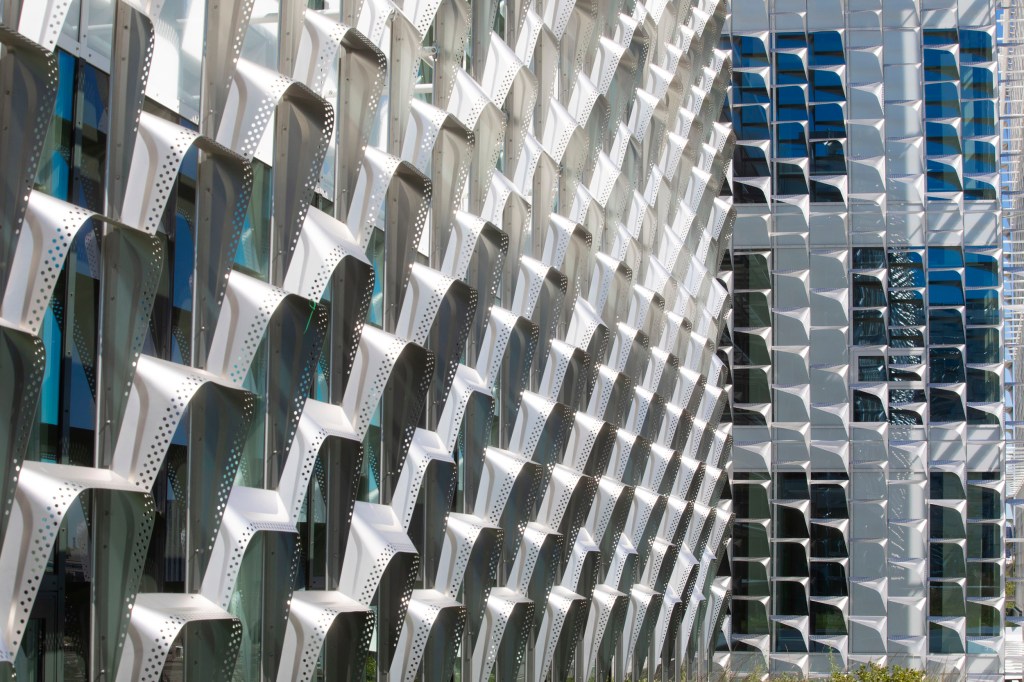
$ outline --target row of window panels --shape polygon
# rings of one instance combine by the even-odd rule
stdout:
[[[848,628],[849,621],[836,606],[814,602],[809,610],[806,631],[784,623],[769,621],[767,604],[755,599],[734,599],[731,604],[732,630],[734,636],[764,636],[774,634],[774,650],[778,652],[801,653],[839,653],[827,644],[807,640],[807,637],[840,637],[854,634]],[[963,616],[959,616],[967,637],[989,638],[1002,636],[1002,615],[997,607],[969,601]],[[949,637],[946,632],[957,633],[956,621],[944,623],[929,622],[929,654],[967,653],[963,641],[958,637]],[[926,617],[921,613],[911,614],[905,603],[893,601],[890,606],[888,629],[892,632],[896,625],[893,611],[911,620],[905,623],[912,632],[921,625],[912,621]],[[858,648],[851,642],[851,650]],[[864,653],[885,653],[880,651]]]
[[[777,174],[786,170],[793,163],[781,163],[785,160],[801,160],[796,165],[804,170],[804,175],[848,175],[847,164],[846,143],[838,139],[814,139],[813,131],[809,145],[806,125],[788,123],[776,125],[774,155],[770,157],[767,143],[737,145],[734,151],[732,171],[735,178],[754,178],[771,176],[773,165]],[[962,156],[961,173],[968,175],[989,175],[999,171],[999,153],[995,136],[984,139],[964,139],[962,145],[957,124],[928,122],[926,126],[926,152],[929,156],[954,157]],[[875,139],[871,151],[880,151],[881,136],[877,128],[867,134]],[[860,154],[861,157],[880,156],[880,154]],[[936,159],[937,164],[952,165]]]
[[[807,64],[813,67],[840,66],[848,63],[848,57],[844,50],[843,32],[837,31],[818,31],[808,33],[781,31],[773,34],[774,42],[773,52],[780,50],[807,50]],[[995,37],[993,31],[951,27],[938,29],[924,29],[920,31],[922,44],[926,46],[959,46],[960,63],[992,62],[995,57]],[[767,34],[723,36],[723,47],[731,47],[733,51],[733,62],[735,67],[770,67]]]
[[[853,390],[851,422],[856,423],[888,424],[905,427],[963,423],[973,426],[1001,426],[999,403],[990,404],[966,405],[962,394],[956,391],[932,388],[927,403],[889,405],[888,410],[882,397],[860,390]],[[778,389],[773,396],[762,381],[749,381],[744,377],[737,379],[735,386],[738,394],[732,407],[732,423],[737,426],[766,427],[773,421],[788,423],[809,422],[814,426],[830,426],[836,419],[834,414],[819,415],[817,410],[808,410],[805,400]],[[774,402],[774,418],[770,408]]]
[[[957,168],[940,162],[928,161],[928,169],[919,188],[910,187],[901,179],[903,175],[890,172],[887,183],[883,181],[880,168],[867,168],[862,174],[853,169],[866,168],[861,165],[853,166],[850,183],[833,179],[814,179],[798,164],[775,163],[776,171],[769,181],[758,182],[756,178],[733,178],[731,191],[735,204],[770,204],[773,197],[791,197],[808,196],[811,202],[817,204],[831,203],[846,204],[848,194],[880,194],[888,191],[900,196],[910,192],[910,196],[931,201],[956,201],[961,195],[964,201],[995,201],[999,198],[998,182],[994,179],[962,176]],[[928,192],[926,198],[921,192]]]
[[[809,537],[806,527],[807,519],[828,520],[850,519],[847,501],[849,494],[855,500],[883,499],[889,496],[888,483],[901,487],[909,485],[905,479],[888,481],[884,472],[857,470],[851,482],[849,475],[844,472],[816,472],[809,483],[805,472],[777,472],[774,476],[774,494],[770,494],[770,481],[733,482],[732,492],[733,508],[737,519],[762,519],[771,517],[770,501],[809,501],[808,510],[797,515],[804,533],[803,537]],[[925,488],[931,500],[966,500],[968,520],[999,520],[1002,516],[1003,493],[986,482],[964,484],[958,471],[934,470],[929,472],[927,484],[923,481],[910,483],[918,488],[917,494],[919,513],[913,517],[923,517]],[[778,519],[798,511],[792,508],[779,505],[776,509]]]
[[[811,288],[840,288],[848,285],[848,270],[870,270],[869,276],[879,277],[878,270],[886,270],[886,281],[893,287],[925,287],[925,270],[955,269],[964,271],[964,280],[968,287],[1000,286],[1000,252],[991,248],[965,250],[958,246],[930,246],[926,251],[922,249],[867,247],[855,247],[847,251],[814,251],[810,255]],[[733,253],[731,265],[735,291],[772,289],[772,252]],[[854,278],[854,282],[868,286],[870,280]],[[774,255],[779,260],[787,254],[780,252]]]
[[[857,553],[841,553],[848,543],[868,543],[873,545],[873,552],[884,552],[877,539],[864,540],[861,536],[884,539],[890,532],[883,502],[854,502],[854,526],[843,544],[838,544],[833,531],[825,531],[826,524],[814,524],[814,538],[798,538],[796,542],[779,541],[772,543],[769,536],[768,519],[735,522],[733,541],[733,557],[756,559],[791,556],[797,573],[780,573],[797,577],[807,577],[808,550],[812,557],[826,559],[846,558]],[[1003,530],[999,522],[974,521],[966,528],[962,513],[955,509],[932,504],[929,519],[933,526],[926,540],[922,531],[908,531],[906,526],[892,527],[891,533],[909,535],[900,544],[899,552],[894,548],[890,560],[911,560],[924,557],[912,556],[919,551],[904,550],[904,544],[913,544],[915,548],[922,548],[937,541],[952,540],[966,545],[967,560],[1000,560],[1003,555]],[[857,574],[861,577],[884,577],[884,566],[869,566],[871,560],[869,556]],[[954,575],[933,571],[932,577],[964,577],[963,573]],[[874,518],[868,517],[868,511],[876,512]],[[961,547],[954,542],[950,547]]]
[[[927,329],[923,319],[910,330],[892,326],[901,309],[889,309],[889,324],[885,323],[884,312],[876,310],[854,310],[853,346],[890,346],[894,349],[920,347],[922,354],[900,354],[895,350],[889,353],[887,371],[885,353],[863,353],[857,358],[854,382],[918,382],[927,380],[923,371],[926,359],[932,372],[930,383],[956,383],[965,381],[964,354],[960,347],[967,351],[967,364],[991,370],[987,365],[999,362],[998,329],[990,326],[964,326],[965,312],[957,309],[934,309],[929,312]],[[733,366],[769,367],[784,359],[773,356],[772,329],[765,324],[756,329],[737,329],[733,334]],[[984,316],[967,310],[966,315],[968,325],[980,325],[979,320],[991,320],[993,316],[986,310]],[[835,349],[833,364],[845,364],[846,349]],[[824,364],[816,361],[826,359],[822,356],[813,358],[812,365]],[[809,342],[812,352],[819,350],[814,342]],[[922,351],[926,346],[930,349],[926,358]],[[845,327],[844,320],[832,326]],[[746,322],[763,322],[745,317]],[[925,333],[929,343],[924,343]],[[985,324],[997,324],[997,320]],[[980,399],[971,402],[986,402]]]
[[[922,610],[916,615],[938,618],[967,618],[972,610],[977,611],[979,606],[993,608],[993,606],[968,599],[988,599],[967,596],[966,582],[961,581],[930,582],[927,589],[928,603],[927,612]],[[844,595],[811,595],[807,584],[802,581],[778,579],[774,581],[774,593],[772,600],[774,616],[807,616],[823,604],[813,599],[832,599]],[[855,616],[885,616],[891,609],[883,595],[876,592],[874,598],[868,597],[854,598],[857,604]],[[843,566],[834,562],[823,562],[815,565],[836,567],[836,572],[842,572]],[[846,614],[838,606],[830,605],[839,617],[845,619]],[[1000,636],[999,632],[984,634],[976,631],[972,636]],[[843,581],[844,576],[838,576],[834,582],[838,584]],[[816,634],[828,634],[820,631]]]
[[[949,542],[932,542],[927,563],[932,586],[955,584],[960,588],[960,597],[983,599],[998,598],[1002,595],[1003,565],[997,560],[966,560],[964,546]],[[813,598],[839,598],[849,596],[849,583],[845,565],[837,560],[847,558],[846,545],[833,542],[833,546],[823,547],[824,540],[812,540],[812,561],[806,564],[807,570],[803,571],[804,564],[798,554],[794,557],[781,553],[775,557],[775,574],[788,578],[807,578],[806,594]],[[732,563],[732,588],[734,596],[771,597],[771,583],[769,579],[768,558],[752,558],[736,557]],[[821,549],[835,550],[832,554],[814,554],[815,544]],[[798,574],[781,573],[795,563],[794,568],[803,572]],[[893,575],[902,575],[902,566],[893,567]],[[938,581],[956,581],[951,583]]]
[[[824,486],[824,490],[817,491],[811,503],[796,503],[796,507],[776,502],[773,514],[749,518],[756,508],[737,511],[737,519],[758,522],[772,519],[774,538],[784,540],[811,540],[811,556],[821,558],[836,558],[847,557],[844,527],[849,524],[827,525],[831,523],[850,520],[851,515],[849,507],[866,508],[860,500],[847,504],[845,491],[838,486]],[[917,504],[894,498],[885,510],[887,523],[925,520],[925,506],[928,507],[927,519],[942,526],[931,529],[932,539],[965,539],[968,534],[968,522],[973,530],[976,524],[980,529],[976,538],[980,549],[999,527],[985,521],[1000,521],[999,514],[969,518],[972,513],[978,513],[975,509],[965,512],[962,505],[946,506],[939,504],[925,505],[923,495]],[[864,533],[870,534],[879,530],[870,528],[868,523],[862,523],[866,518],[869,523],[876,521],[873,517],[860,518],[854,513],[852,532],[859,535],[861,526],[865,527]],[[892,485],[891,489],[897,491],[893,498],[904,494],[906,486]],[[993,500],[1001,501],[1001,495],[997,493]]]
[[[738,141],[759,141],[772,139],[770,124],[777,124],[776,137],[785,140],[799,140],[801,135],[811,140],[828,139],[846,139],[869,123],[874,124],[884,120],[887,139],[902,139],[922,136],[938,138],[937,131],[928,132],[927,124],[940,122],[961,126],[962,138],[993,138],[998,135],[995,98],[973,87],[962,92],[955,83],[929,83],[925,88],[923,121],[917,104],[888,103],[884,106],[872,95],[863,97],[855,96],[860,90],[851,90],[852,101],[848,104],[840,102],[827,103],[813,98],[809,104],[800,88],[790,87],[777,88],[774,97],[770,97],[767,88],[738,86],[733,90],[733,104],[730,115]],[[880,145],[877,136],[864,138],[860,145],[853,146],[859,158],[875,155]],[[735,75],[734,80],[741,82],[760,77],[742,72]],[[776,102],[774,118],[771,113],[771,102]]]
[[[808,0],[794,4],[783,5],[755,0],[737,0],[733,3],[732,29],[744,33],[766,31],[771,26],[780,31],[795,32],[799,34],[852,27],[871,27],[879,31],[911,26],[933,29],[955,28],[959,25],[967,27],[985,27],[996,21],[997,11],[991,0],[945,0],[925,4],[911,0]]]

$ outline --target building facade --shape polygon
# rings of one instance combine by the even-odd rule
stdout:
[[[730,281],[741,269],[726,257],[735,216],[726,176],[736,141],[724,107],[732,78],[732,49],[719,47],[729,12],[725,0],[626,2],[472,0],[4,0],[0,5],[0,336],[0,676],[28,680],[450,680],[676,679],[706,675],[729,608],[729,571],[722,568],[733,523],[728,474],[731,455]]]
[[[855,0],[733,1],[723,44],[732,49],[734,70],[730,112],[737,139],[731,181],[737,214],[731,264],[735,312],[732,335],[734,453],[731,488],[736,518],[731,553],[732,606],[728,637],[719,638],[718,664],[737,670],[827,674],[832,669],[869,661],[907,665],[951,678],[1002,679],[1006,664],[1004,623],[1006,564],[1004,545],[1006,437],[1014,418],[1004,413],[1003,251],[1015,213],[1003,208],[1016,186],[1000,164],[1005,151],[1019,147],[1014,74],[999,54],[1000,40],[1012,54],[1017,34],[1014,3],[969,0],[928,2]],[[1006,134],[1000,126],[1003,110],[1011,114]]]

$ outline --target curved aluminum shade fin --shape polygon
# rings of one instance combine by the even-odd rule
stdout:
[[[366,327],[363,332],[353,366],[353,370],[341,405],[360,440],[364,437],[377,406],[381,406],[384,421],[381,425],[381,459],[370,459],[370,466],[386,500],[390,498],[424,408],[434,370],[434,357],[431,352],[413,343],[405,341],[373,327]]]
[[[278,682],[307,681],[315,678],[317,665],[322,651],[328,660],[328,664],[343,680],[358,680],[365,674],[365,664],[375,621],[374,612],[337,591],[315,591],[297,590],[292,594],[278,675]]]
[[[429,260],[432,267],[440,268],[456,219],[455,215],[462,204],[466,182],[469,174],[474,138],[473,132],[465,127],[453,114],[415,98],[410,104],[410,114],[402,157],[425,174],[430,174],[432,187],[431,218]]]
[[[508,248],[503,263],[503,269],[498,275],[501,301],[511,301],[520,256],[533,254],[532,239],[532,207],[530,202],[520,193],[515,184],[499,171],[495,171],[491,179],[491,184],[487,194],[481,216],[498,227],[508,240]]]
[[[408,117],[409,104],[413,96],[416,74],[419,64],[419,50],[424,37],[405,14],[390,0],[363,0],[356,27],[371,42],[379,47],[388,60],[387,91],[389,114],[387,125],[388,135],[383,151],[397,155],[402,149],[405,131],[403,127]]]
[[[213,329],[228,282],[226,275],[236,253],[252,191],[253,177],[251,165],[246,159],[209,138],[143,111],[138,120],[138,138],[127,174],[125,197],[120,209],[122,220],[150,234],[156,233],[185,156],[194,148],[200,151],[196,219],[193,237],[196,241],[196,311],[193,325],[198,331],[199,348],[185,348],[186,354],[198,368],[205,366]]]
[[[558,560],[563,568],[571,556],[578,534],[583,526],[597,490],[597,481],[594,477],[583,475],[561,464],[556,464],[553,469],[543,498],[537,513],[537,520],[545,524],[563,536],[562,555]]]
[[[0,567],[9,579],[0,586],[0,615],[3,619],[3,639],[0,643],[0,660],[13,661],[20,645],[53,548],[59,536],[58,530],[72,505],[87,491],[95,499],[102,497],[112,511],[104,558],[118,558],[107,565],[108,570],[94,578],[94,586],[105,599],[97,610],[97,627],[106,639],[98,653],[111,670],[115,670],[127,629],[129,614],[141,579],[146,550],[152,530],[155,515],[151,497],[132,483],[110,470],[33,462],[23,462],[21,469],[7,532],[0,550]]]
[[[485,616],[472,653],[472,669],[474,682],[486,682],[495,668],[498,676],[504,679],[514,678],[523,661],[526,648],[529,641],[535,609],[533,602],[522,594],[507,588],[501,587],[492,589],[488,597]]]
[[[602,476],[599,480],[594,503],[591,508],[585,526],[590,534],[599,545],[603,570],[607,572],[615,553],[619,537],[626,524],[634,495],[634,486],[625,485],[616,481],[609,476]]]
[[[330,293],[329,305],[332,329],[330,350],[335,381],[340,380],[340,386],[346,386],[372,296],[375,273],[365,254],[346,225],[314,207],[309,207],[290,266],[284,280],[284,288],[314,302],[320,302]]]
[[[607,356],[610,332],[589,302],[582,298],[577,298],[565,338],[567,343],[584,350],[590,358],[600,360]],[[593,377],[587,387],[585,399],[589,401],[593,392],[597,369],[595,368]]]
[[[384,254],[389,266],[383,274],[384,308],[383,313],[385,329],[394,330],[399,312],[399,303],[403,300],[412,265],[416,260],[418,247],[431,205],[432,186],[430,180],[411,164],[369,146],[364,155],[362,168],[348,212],[347,223],[355,232],[362,247],[367,249],[374,227],[384,230]]]
[[[336,126],[332,140],[335,153],[334,202],[340,215],[347,210],[365,150],[387,78],[387,60],[380,48],[358,31],[313,11],[305,11],[303,18],[303,29],[298,48],[293,77],[336,104]],[[336,82],[329,82],[330,76],[336,76]],[[346,150],[342,155],[336,150]]]
[[[161,240],[38,191],[31,191],[25,218],[26,229],[22,231],[12,265],[10,284],[0,305],[0,316],[30,333],[38,334],[66,257],[78,233],[94,219],[109,224],[100,239],[102,277],[101,288],[106,307],[100,337],[110,361],[102,364],[102,383],[104,395],[97,401],[109,430],[101,436],[101,442],[109,446],[115,429],[120,423],[124,400],[148,329],[148,322],[160,276],[163,258]]]
[[[455,220],[441,269],[446,274],[464,281],[477,292],[477,303],[475,316],[469,331],[476,333],[470,337],[470,359],[476,356],[486,329],[486,322],[499,291],[509,240],[508,236],[487,220],[459,210],[455,215]]]
[[[447,451],[453,454],[463,474],[464,481],[460,491],[463,506],[468,509],[473,507],[475,498],[479,488],[480,474],[483,463],[484,449],[491,441],[495,401],[490,387],[485,384],[477,372],[471,368],[460,364],[457,368],[454,380],[438,420],[437,432],[444,442]]]
[[[459,70],[456,75],[454,88],[448,106],[448,111],[456,116],[466,128],[473,131],[475,141],[471,164],[468,203],[469,211],[478,215],[483,206],[490,180],[502,149],[505,127],[505,116],[490,98],[487,92],[465,70]]]
[[[490,31],[485,64],[480,82],[487,89],[490,99],[499,107],[507,112],[504,147],[504,167],[515,168],[518,164],[522,151],[526,134],[533,126],[533,115],[537,98],[538,84],[536,78],[515,53],[498,35]]]
[[[560,169],[558,188],[558,197],[559,205],[570,206],[578,184],[582,182],[587,159],[588,144],[585,133],[572,116],[556,99],[551,98],[549,108],[549,115],[545,121],[541,140],[544,148]]]
[[[510,436],[508,448],[546,467],[561,461],[564,455],[573,420],[575,410],[544,396],[524,390],[518,414]]]
[[[446,680],[452,677],[457,649],[462,640],[466,621],[466,607],[445,593],[434,590],[413,590],[405,616],[394,657],[391,662],[389,679],[413,682],[421,672],[424,679]]]
[[[445,538],[438,566],[435,588],[451,597],[460,598],[466,605],[469,640],[475,640],[484,617],[489,593],[496,577],[504,535],[502,528],[474,515],[452,513],[448,516],[445,532]]]
[[[217,135],[217,142],[238,152],[249,161],[258,153],[272,120],[276,120],[273,136],[274,186],[273,219],[276,227],[271,268],[278,282],[287,269],[316,185],[335,123],[333,107],[305,85],[242,58],[237,64],[222,120]]]
[[[473,21],[478,19],[480,5],[476,4],[472,6],[464,0],[443,0],[437,10],[433,27],[436,47],[435,60],[434,102],[441,108],[447,108],[454,86],[458,71],[463,65]]]
[[[5,538],[21,464],[31,442],[45,370],[46,360],[45,346],[40,338],[17,329],[9,327],[0,319],[0,365],[3,369],[3,381],[5,385],[19,389],[4,391],[0,396],[0,445],[7,456],[0,459],[0,501],[3,505],[0,520],[0,543]]]
[[[539,341],[538,326],[528,319],[514,314],[503,308],[492,306],[479,351],[476,368],[484,382],[494,390],[503,391],[498,397],[501,410],[499,417],[499,442],[506,443],[517,413],[522,394],[528,383],[534,355]]]
[[[557,270],[531,258],[523,257],[520,262],[519,276],[511,309],[514,313],[531,320],[537,325],[539,333],[538,350],[534,357],[534,384],[538,383],[542,371],[547,359],[551,339],[557,337],[561,310],[568,287],[567,278]]]
[[[138,594],[132,609],[128,633],[116,678],[117,682],[158,682],[162,677],[167,658],[175,642],[187,632],[195,633],[196,637],[190,637],[186,665],[191,669],[203,669],[205,675],[215,682],[228,682],[233,672],[242,636],[242,625],[239,620],[199,594]]]
[[[530,522],[525,528],[518,551],[508,573],[507,586],[532,600],[536,609],[543,611],[556,579],[564,538],[558,533],[540,523]],[[536,618],[533,622],[532,634],[535,638],[540,629],[540,620]]]
[[[580,473],[597,478],[602,477],[607,467],[616,439],[617,429],[608,423],[590,416],[584,412],[580,411],[576,413],[572,431],[569,437],[564,464]]]
[[[623,635],[623,642],[625,650],[625,660],[632,668],[634,677],[643,668],[650,646],[651,637],[660,612],[663,595],[653,591],[645,586],[637,584],[630,592],[625,631]]]
[[[378,635],[378,663],[389,666],[396,648],[419,567],[419,555],[403,529],[397,516],[390,506],[356,502],[353,514],[352,529],[347,543],[338,590],[368,608],[374,600],[377,605],[377,617],[382,626]]]
[[[139,358],[118,436],[114,444],[111,469],[143,492],[150,492],[166,458],[171,439],[190,406],[197,406],[191,412],[191,428],[197,436],[192,449],[188,487],[197,497],[192,503],[197,512],[190,517],[193,550],[189,558],[201,575],[206,568],[213,542],[239,466],[243,444],[256,408],[255,396],[209,373],[143,355]]]
[[[236,485],[232,488],[202,583],[201,594],[224,609],[229,609],[237,584],[237,580],[247,556],[247,550],[254,536],[259,533],[294,535],[296,531],[295,527],[281,497],[276,491],[253,488]],[[248,559],[254,561],[260,559],[261,554],[257,553]]]
[[[616,371],[604,365],[595,365],[594,372],[594,383],[586,411],[618,427],[624,423],[632,397],[632,382],[625,374]]]
[[[595,589],[591,602],[590,611],[583,637],[584,667],[584,679],[589,679],[592,673],[609,669],[624,626],[629,601],[626,595],[606,585],[599,585]]]
[[[573,660],[579,639],[583,633],[591,601],[562,586],[555,586],[547,599],[536,646],[537,654],[534,664],[533,679],[544,679],[550,674],[553,679],[567,679],[572,669]]]
[[[577,296],[586,296],[589,279],[586,274],[592,267],[591,249],[593,244],[592,235],[581,225],[567,220],[552,212],[543,240],[542,262],[560,271],[566,276],[567,284],[566,296],[561,308],[560,333],[563,337],[572,317]]]
[[[593,383],[593,367],[591,359],[585,352],[556,339],[551,342],[549,355],[540,380],[539,393],[550,397],[556,401],[577,410],[585,407],[589,390]]]
[[[431,504],[437,501],[449,501],[453,499],[457,483],[455,463],[436,433],[417,428],[396,483],[391,503],[400,522],[419,553],[423,573],[428,576],[427,585],[432,584],[445,536],[444,529],[450,504]]]
[[[434,376],[431,381],[431,393],[427,414],[428,427],[435,428],[464,349],[477,303],[476,291],[463,282],[419,264],[413,264],[409,282],[395,334],[423,346],[435,354]]]
[[[502,554],[503,566],[510,566],[515,559],[532,510],[537,499],[543,477],[543,470],[541,466],[512,452],[488,447],[483,454],[483,466],[479,478],[481,488],[475,500],[474,516],[504,530]]]
[[[15,262],[15,254],[49,124],[55,105],[58,73],[56,55],[5,27],[0,25],[0,88],[5,94],[0,112],[0,129],[20,132],[4,139],[3,174],[5,181],[0,186],[0,296],[4,296]]]

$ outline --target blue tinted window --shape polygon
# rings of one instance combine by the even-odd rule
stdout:
[[[925,29],[922,33],[923,42],[925,46],[931,46],[952,45],[958,42],[958,34],[956,28],[949,28],[945,29]]]
[[[930,392],[930,415],[932,421],[943,423],[965,421],[966,416],[962,399],[956,392],[934,388]],[[949,537],[945,532],[941,537]],[[935,525],[933,521],[933,530]]]
[[[807,147],[806,126],[802,123],[784,123],[777,126],[776,156],[780,158],[806,158],[808,153]]]
[[[842,38],[837,31],[823,31],[810,34],[810,66],[824,66],[843,65],[845,62]]]
[[[968,200],[980,200],[993,201],[998,198],[998,193],[995,187],[990,183],[973,178],[965,178],[964,185],[964,198]]]
[[[759,105],[755,106],[737,107],[734,111],[734,129],[739,140],[765,140],[770,139],[770,134],[768,122],[767,107]]]
[[[845,118],[842,108],[839,104],[822,104],[811,107],[810,118],[811,126],[810,135],[812,139],[833,138],[846,138]]]
[[[733,174],[738,177],[766,177],[770,175],[770,169],[764,151],[758,147],[742,145],[735,146]]]
[[[962,187],[959,175],[953,166],[935,161],[929,160],[927,163],[927,190],[930,192],[954,192],[961,191]]]
[[[988,32],[973,30],[961,30],[959,35],[960,43],[960,58],[962,63],[981,62],[993,61],[993,38]]]
[[[855,390],[853,400],[854,422],[883,422],[888,420],[886,410],[881,398],[871,393],[863,391]]]
[[[929,267],[936,268],[962,267],[964,263],[963,253],[959,247],[947,246],[933,246],[928,248],[928,255]]]
[[[921,348],[925,347],[923,331],[912,328],[905,328],[903,329],[891,329],[889,333],[889,345],[895,348]]]
[[[966,295],[966,309],[967,323],[973,325],[992,325],[999,324],[999,292],[993,288],[985,290],[967,290]],[[970,274],[967,279],[970,281]]]
[[[775,35],[776,50],[789,49],[798,49],[807,47],[807,42],[806,35],[801,32],[780,32]]]
[[[733,75],[733,81],[736,88],[734,92],[734,104],[765,104],[770,103],[770,97],[763,77],[757,73],[736,71]]]
[[[966,333],[967,339],[967,362],[971,364],[992,364],[1000,361],[1001,344],[1000,337],[1000,330],[996,328],[969,328]]]
[[[957,80],[960,76],[956,58],[949,50],[939,49],[924,49],[925,81],[950,81]]]
[[[966,282],[968,286],[999,286],[999,263],[995,256],[973,252],[967,252],[966,257]]]
[[[812,179],[810,182],[810,187],[811,201],[817,203],[842,203],[846,201],[841,188],[828,183]]]
[[[801,85],[807,83],[807,78],[805,65],[802,59],[798,55],[789,53],[776,53],[776,83],[779,85]]]
[[[958,310],[940,309],[929,311],[929,340],[931,344],[961,344],[965,343],[964,329],[961,314]]]
[[[842,143],[836,140],[829,140],[813,143],[811,150],[811,174],[823,174],[827,175],[846,174],[845,154]]]
[[[975,174],[992,174],[997,172],[997,157],[996,148],[993,144],[976,140],[967,140],[965,144],[964,157],[964,172]]]
[[[928,275],[929,287],[929,303],[933,306],[953,306],[964,305],[964,299],[962,281],[959,273],[952,271],[930,271]]]
[[[928,121],[926,125],[927,141],[927,153],[930,155],[945,155],[960,154],[961,150],[960,139],[958,130],[953,125]]]
[[[782,163],[778,163],[776,169],[776,194],[787,195],[808,194],[807,182],[805,178],[803,169],[794,164]]]
[[[788,86],[776,88],[777,103],[776,101],[776,115],[778,121],[804,121],[808,119],[806,99],[803,88],[796,86]]]
[[[889,253],[890,275],[890,287],[923,287],[925,282],[923,271],[923,258],[921,252],[899,249],[890,249]]]
[[[995,95],[995,81],[993,73],[989,69],[982,67],[964,67],[962,77],[962,97],[965,99],[992,99]]]
[[[889,306],[890,324],[894,326],[915,326],[925,324],[924,301],[922,293],[918,291],[902,291],[897,290],[889,292]]]
[[[853,345],[886,345],[886,326],[881,310],[853,310]]]
[[[766,49],[763,41],[758,38],[751,36],[733,36],[733,45],[735,64],[738,67],[761,67],[770,65]]]
[[[971,100],[963,103],[963,124],[965,137],[979,137],[996,135],[995,103],[990,100]]]
[[[885,267],[885,252],[883,248],[879,247],[855,247],[853,250],[853,269],[875,269]]]
[[[882,307],[886,305],[886,301],[884,288],[878,277],[868,274],[854,273],[852,276],[853,281],[852,296],[852,304],[856,307]]]
[[[824,70],[811,70],[811,101],[818,103],[840,102],[845,101],[845,93],[841,76],[835,72]]]
[[[767,198],[764,192],[761,188],[742,182],[734,182],[733,193],[734,191],[734,201],[737,203],[767,203]]]
[[[926,117],[932,119],[960,117],[961,113],[959,92],[956,83],[928,83],[925,87]]]

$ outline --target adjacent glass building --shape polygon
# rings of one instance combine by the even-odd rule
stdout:
[[[734,670],[821,674],[862,661],[897,663],[956,678],[1001,679],[1005,668],[1005,439],[1015,418],[1005,412],[1004,284],[1003,251],[1015,251],[1013,199],[1020,186],[1001,176],[1001,153],[1019,147],[1019,123],[1001,127],[1001,111],[1015,117],[1017,71],[1000,58],[999,43],[1018,40],[1015,6],[991,1],[733,0],[722,46],[732,50],[734,68],[729,113],[737,138],[730,178],[737,216],[731,255],[734,461],[730,481],[736,519],[731,550],[732,609],[727,635],[718,640],[717,662]],[[1014,179],[1018,159],[1008,161]]]

